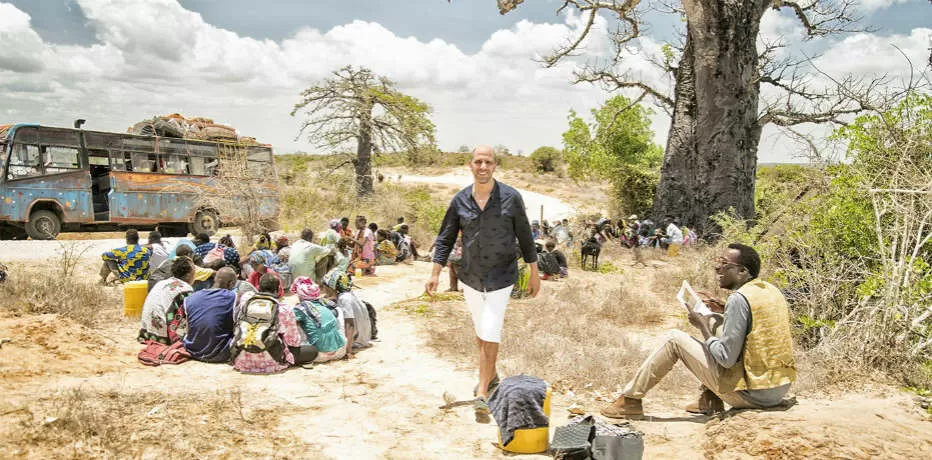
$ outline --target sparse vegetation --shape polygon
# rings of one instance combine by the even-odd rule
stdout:
[[[524,373],[541,377],[555,385],[558,390],[590,391],[599,394],[609,394],[628,379],[652,346],[644,341],[644,330],[680,326],[686,318],[675,304],[675,295],[683,276],[683,269],[675,265],[668,265],[661,269],[609,275],[571,270],[570,277],[556,282],[544,281],[545,291],[535,299],[512,301],[506,316],[506,335],[502,344],[501,364],[506,374]],[[441,299],[429,304],[430,314],[426,316],[430,333],[429,344],[443,356],[460,358],[474,354],[475,340],[469,317],[458,295],[450,299]],[[397,304],[398,309],[417,314],[416,306],[425,304],[424,297]],[[683,257],[692,265],[698,266],[708,257],[707,253],[691,252]],[[679,376],[661,385],[667,389],[690,383],[682,372]],[[609,255],[617,262],[620,250]]]
[[[531,153],[530,157],[539,172],[554,172],[561,168],[564,164],[563,157],[563,153],[559,150],[553,147],[547,146],[542,146]]]
[[[570,177],[576,180],[587,178],[605,180],[612,184],[611,204],[612,212],[621,215],[635,214],[646,215],[651,208],[664,152],[661,147],[653,143],[653,133],[649,116],[653,112],[619,95],[606,101],[604,105],[591,111],[592,121],[588,123],[571,110],[569,116],[569,128],[563,133],[564,155]]]
[[[835,135],[848,144],[850,163],[819,169],[811,168],[802,174],[780,175],[784,191],[768,197],[778,187],[765,184],[760,198],[766,203],[754,226],[722,214],[716,220],[723,230],[723,241],[744,241],[757,246],[770,267],[767,276],[786,290],[796,322],[799,343],[824,367],[880,369],[906,384],[927,388],[932,384],[932,324],[929,303],[932,298],[932,232],[930,228],[932,209],[930,133],[932,100],[928,95],[911,95],[890,109],[865,115]]]
[[[0,406],[5,416],[0,444],[6,455],[26,457],[69,458],[149,458],[154,457],[177,458],[238,457],[267,458],[322,457],[318,449],[295,436],[278,430],[280,414],[287,410],[280,407],[246,406],[238,390],[193,396],[184,393],[94,391],[77,388],[40,397],[23,407]],[[255,436],[255,426],[267,427],[260,436]]]
[[[73,253],[69,252],[58,262],[48,267],[27,267],[21,264],[11,263],[9,277],[4,283],[0,283],[0,308],[15,315],[27,315],[55,314],[65,317],[85,326],[91,327],[116,319],[116,311],[111,309],[101,309],[101,305],[115,305],[120,303],[112,290],[103,289],[88,278],[74,276],[74,267],[77,263]],[[69,264],[68,275],[63,275],[65,264]]]

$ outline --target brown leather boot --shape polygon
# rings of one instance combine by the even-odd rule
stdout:
[[[724,411],[724,402],[713,392],[711,390],[705,389],[701,394],[697,401],[686,406],[685,410],[690,413],[710,415]]]
[[[639,419],[643,418],[644,414],[642,406],[642,400],[621,396],[610,405],[602,409],[600,412],[605,417],[620,419]]]

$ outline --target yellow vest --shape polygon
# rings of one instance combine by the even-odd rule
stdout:
[[[783,295],[774,285],[758,279],[754,279],[744,285],[736,291],[744,296],[750,305],[751,317],[751,329],[746,338],[743,356],[743,377],[737,381],[735,390],[761,390],[774,388],[795,381],[796,377],[795,361],[793,351],[788,305]]]

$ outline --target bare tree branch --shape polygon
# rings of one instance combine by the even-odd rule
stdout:
[[[856,14],[857,0],[806,0],[796,1],[774,0],[772,6],[773,10],[788,9],[792,11],[806,31],[808,38],[824,36],[830,34],[846,32],[857,32],[870,31],[868,29],[857,25],[863,18]]]

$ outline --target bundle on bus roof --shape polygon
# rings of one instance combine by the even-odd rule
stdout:
[[[237,134],[237,130],[232,126],[215,123],[213,119],[204,117],[193,117],[189,118],[179,113],[175,113],[165,116],[158,116],[138,122],[127,131],[139,135],[154,135],[166,137],[184,138],[217,141],[239,141],[250,144],[258,144],[254,137],[241,137]]]

